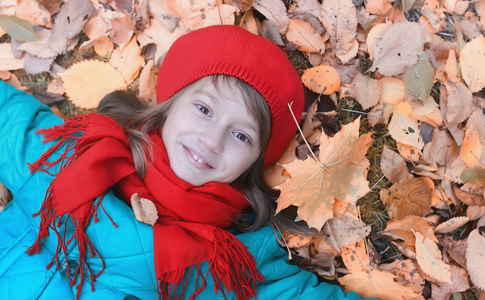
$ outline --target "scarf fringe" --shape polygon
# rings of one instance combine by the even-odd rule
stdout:
[[[196,270],[195,288],[194,293],[190,296],[190,300],[194,299],[205,288],[207,275],[210,272],[214,281],[214,287],[216,295],[220,289],[226,299],[222,286],[228,292],[235,290],[237,300],[244,300],[253,297],[257,300],[257,281],[264,281],[264,278],[259,271],[253,256],[247,251],[247,247],[233,235],[217,227],[214,231],[215,245],[215,256],[209,260],[209,272],[203,276],[200,270],[200,263],[189,268],[177,270],[164,274],[157,280],[159,299],[174,299],[176,300],[185,299],[185,292],[191,273]],[[177,290],[180,286],[181,290],[177,295]],[[200,288],[198,286],[201,279]]]
[[[77,291],[75,299],[79,299],[84,281],[85,274],[89,273],[91,289],[94,292],[94,280],[101,274],[105,267],[105,262],[84,231],[89,222],[90,218],[94,215],[94,221],[98,222],[97,213],[97,208],[100,204],[105,213],[116,228],[116,225],[106,212],[102,205],[103,193],[97,203],[93,200],[87,213],[80,217],[75,217],[68,213],[63,223],[63,216],[57,216],[54,208],[52,188],[55,182],[55,177],[51,182],[47,190],[46,195],[39,211],[32,216],[34,217],[40,214],[41,218],[38,236],[33,245],[28,248],[27,254],[30,255],[40,252],[41,243],[44,238],[49,236],[49,227],[57,235],[58,241],[56,252],[51,261],[46,268],[49,269],[56,260],[56,269],[61,270],[59,255],[62,252],[66,261],[66,274],[72,287],[77,281],[77,276],[80,275],[80,282],[76,287]],[[87,128],[86,122],[82,122],[86,116],[80,116],[68,120],[62,124],[51,128],[38,130],[37,133],[44,135],[43,143],[60,139],[57,143],[49,148],[38,160],[31,164],[28,164],[31,172],[38,171],[44,172],[54,177],[55,174],[48,172],[50,168],[60,163],[60,168],[59,172],[69,165],[76,158],[79,153],[79,143],[82,136],[76,136],[75,133],[84,132]],[[79,256],[78,264],[71,279],[69,263],[67,253],[67,245],[76,239]],[[87,251],[93,257],[98,256],[102,263],[102,269],[95,275],[86,260]],[[72,139],[67,145],[64,152],[60,154],[60,157],[50,163],[47,159],[68,139]],[[74,229],[74,233],[67,241],[66,234],[68,221],[71,221]],[[64,236],[60,235],[56,227],[61,227],[64,222]],[[72,150],[74,150],[74,154],[68,155]]]

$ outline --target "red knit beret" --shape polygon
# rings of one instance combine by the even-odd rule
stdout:
[[[216,25],[193,31],[182,36],[175,41],[167,53],[160,67],[157,86],[157,102],[160,103],[168,99],[177,92],[191,83],[203,77],[211,75],[228,75],[236,77],[250,85],[266,99],[271,112],[271,133],[264,160],[264,168],[268,167],[282,155],[296,131],[296,124],[292,117],[288,104],[291,103],[293,112],[299,122],[304,103],[304,95],[302,83],[295,69],[281,49],[265,38],[255,35],[240,27],[233,25]]]

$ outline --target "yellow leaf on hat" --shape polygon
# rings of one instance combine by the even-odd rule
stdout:
[[[125,89],[126,85],[121,74],[113,68],[110,64],[101,61],[91,60],[86,61],[82,61],[73,65],[64,72],[59,74],[64,82],[64,85],[66,93],[73,103],[78,106],[84,108],[95,108],[106,94],[118,89]]]
[[[311,90],[316,93],[320,94],[329,95],[337,91],[340,87],[340,76],[338,72],[334,67],[328,66],[323,65],[321,66],[314,67],[304,70],[301,78],[304,85]]]

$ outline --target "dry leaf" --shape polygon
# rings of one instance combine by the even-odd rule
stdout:
[[[383,124],[387,124],[389,121],[389,119],[392,114],[394,110],[394,106],[386,104],[385,102],[380,101],[377,105],[372,108],[368,115],[369,125],[374,126],[380,123]]]
[[[382,189],[380,193],[381,199],[385,206],[387,207],[389,216],[393,219],[400,220],[410,215],[425,216],[430,212],[432,190],[429,188],[427,180],[432,181],[428,178],[423,177],[421,178],[407,178],[395,184],[388,189]]]
[[[473,129],[473,126],[470,126],[466,131],[464,140],[460,150],[460,156],[466,164],[467,167],[472,167],[477,164],[481,157],[482,151],[482,146],[480,142],[480,137],[476,130]]]
[[[444,98],[446,105],[443,107],[442,105],[442,111],[445,115],[449,123],[453,124],[457,124],[462,122],[468,118],[474,110],[472,94],[461,81],[457,83],[446,84],[447,97]]]
[[[402,240],[415,245],[415,237],[413,232],[418,232],[433,241],[438,242],[438,240],[435,235],[431,226],[424,218],[414,215],[410,215],[401,220],[396,220],[392,219],[388,221],[386,228],[382,233],[393,238]]]
[[[341,247],[341,256],[344,263],[347,268],[351,273],[362,272],[368,272],[369,264],[370,264],[365,245],[364,238],[356,244],[350,245],[347,247]]]
[[[433,138],[431,142],[425,145],[423,152],[423,159],[430,163],[437,163],[441,165],[445,165],[449,162],[454,160],[458,156],[459,147],[448,132],[446,129],[442,130],[435,128],[433,132]]]
[[[408,67],[414,65],[418,60],[419,55],[423,52],[423,45],[431,39],[423,27],[415,23],[409,22],[401,22],[390,25],[383,33],[381,38],[375,41],[373,50],[374,54],[374,62],[369,70],[374,71],[378,68],[378,72],[386,76],[391,76],[400,74]]]
[[[440,239],[439,243],[447,252],[449,256],[450,257],[458,264],[463,267],[466,268],[466,255],[467,243],[468,243],[467,239],[463,240],[460,240],[456,241],[453,237],[448,235]]]
[[[408,90],[415,96],[419,99],[423,101],[427,99],[430,94],[434,81],[434,69],[427,55],[424,53],[420,55],[417,63],[407,68],[403,75],[403,80],[405,83]]]
[[[152,226],[155,224],[158,218],[157,210],[155,204],[151,201],[145,198],[140,197],[139,194],[136,193],[131,196],[131,205],[136,218],[139,221]]]
[[[139,98],[150,105],[156,105],[156,86],[159,68],[154,66],[154,60],[149,60],[143,68],[140,73],[139,80],[139,95],[138,93]]]
[[[63,4],[55,18],[54,24],[48,45],[55,52],[59,54],[65,52],[68,47],[69,40],[79,34],[90,17],[94,12],[94,5],[88,0],[80,0],[76,1],[69,1]]]
[[[308,88],[314,92],[318,94],[330,95],[336,91],[340,88],[340,75],[333,67],[321,65],[316,67],[310,68],[303,71],[302,80],[303,84]]]
[[[468,237],[468,243],[466,253],[467,265],[467,269],[471,280],[477,287],[483,291],[485,291],[485,238],[480,233],[479,227],[471,231]]]
[[[405,160],[406,161],[412,162],[416,162],[420,159],[421,153],[420,155],[420,151],[417,147],[401,143],[402,142],[396,141],[396,143],[397,149],[399,153]]]
[[[482,217],[485,213],[485,207],[483,206],[468,206],[467,211],[467,216],[469,219],[470,220],[476,220]]]
[[[416,258],[419,265],[425,274],[431,277],[440,282],[447,282],[451,284],[451,280],[450,265],[449,265],[442,261],[442,256],[440,251],[436,243],[431,240],[427,238],[422,236],[419,232],[415,232],[416,240]]]
[[[420,125],[418,121],[395,110],[388,127],[389,132],[394,139],[398,142],[421,149],[424,145],[422,138],[420,134],[421,129]]]
[[[460,53],[460,65],[462,74],[464,81],[468,84],[468,89],[472,92],[477,92],[485,87],[485,68],[480,66],[485,66],[485,52],[482,50],[485,49],[485,37],[481,35],[466,44]]]
[[[257,10],[262,14],[270,21],[275,24],[281,34],[285,34],[288,28],[289,22],[290,20],[286,12],[286,8],[283,2],[279,0],[255,0],[253,6]]]
[[[433,283],[432,286],[432,300],[448,300],[453,294],[465,291],[469,289],[470,287],[468,279],[468,274],[466,270],[455,265],[451,263],[450,267],[451,277],[451,283],[443,282],[439,286]]]
[[[409,172],[405,162],[403,158],[399,154],[394,151],[390,150],[387,146],[384,146],[381,159],[380,166],[383,174],[387,178],[393,183],[398,182],[412,176]]]
[[[324,12],[321,17],[321,21],[327,31],[326,34],[332,47],[334,55],[336,55],[342,62],[344,64],[348,63],[357,53],[358,47],[358,43],[355,39],[357,26],[357,19],[356,10],[352,0],[329,0],[322,3],[322,7]]]
[[[460,66],[457,59],[455,50],[454,49],[450,49],[448,58],[446,62],[446,68],[445,70],[447,74],[449,80],[453,81],[454,82],[459,82],[461,79],[461,73]]]
[[[52,22],[51,15],[43,6],[39,4],[39,1],[35,0],[16,0],[13,5],[6,5],[7,7],[3,9],[0,9],[0,14],[3,14],[12,16],[16,16],[21,19],[30,21],[34,25],[36,25],[48,28],[52,27],[51,20]],[[2,0],[0,4],[0,8],[6,0]]]
[[[404,286],[412,289],[416,293],[421,294],[425,283],[424,279],[420,275],[416,268],[415,262],[409,258],[404,260],[397,260],[389,264],[383,264],[378,267],[382,270],[389,272],[396,276],[396,281]]]
[[[235,21],[235,16],[236,8],[230,5],[222,4],[218,4],[214,8],[207,12],[204,20],[203,27],[206,27],[216,25],[234,25]]]
[[[406,93],[407,89],[405,83],[400,79],[393,77],[385,77],[379,80],[381,86],[381,100],[388,104],[396,104],[406,99]]]
[[[54,51],[49,47],[49,43],[51,32],[51,30],[47,29],[42,29],[36,32],[37,40],[32,42],[24,42],[16,49],[21,50],[36,56],[40,58],[52,58],[56,57],[58,53]]]
[[[333,233],[339,247],[347,247],[354,244],[358,242],[370,234],[371,230],[371,226],[367,225],[363,222],[357,217],[350,213],[346,212],[341,214],[337,214],[331,219],[328,222]]]
[[[460,216],[462,217],[455,217],[448,220],[447,221],[440,224],[435,228],[435,232],[440,233],[450,233],[467,223],[469,220],[469,218],[464,216]]]
[[[411,288],[405,287],[395,282],[395,276],[390,273],[374,269],[370,273],[364,272],[359,272],[347,275],[339,278],[339,282],[345,287],[345,291],[354,291],[364,298],[373,298],[385,300],[387,299],[391,300],[409,297],[415,297],[416,295]]]
[[[111,19],[110,21],[111,31],[110,29],[111,41],[122,47],[127,44],[132,38],[134,32],[135,26],[133,19],[132,20],[131,15],[126,12],[122,16]]]
[[[113,51],[111,58],[109,62],[116,70],[122,74],[123,78],[128,86],[138,75],[141,69],[145,62],[143,57],[141,54],[141,48],[139,47],[135,37],[133,37],[131,41],[125,46],[123,48],[119,47]]]
[[[365,155],[372,141],[370,134],[365,134],[359,138],[358,133],[360,118],[352,123],[346,125],[332,138],[328,138],[323,132],[321,136],[320,151],[318,158],[319,162],[310,157],[304,161],[298,160],[284,165],[292,177],[276,188],[281,190],[281,194],[278,200],[277,211],[284,209],[290,205],[298,206],[298,215],[312,227],[319,229],[333,216],[332,207],[335,198],[354,204],[357,200],[369,191],[368,182],[364,176],[364,172],[369,163]]]
[[[1,43],[0,46],[0,70],[4,71],[11,70],[15,70],[22,69],[24,64],[24,58],[20,59],[15,58],[12,54],[11,48],[11,44],[9,43]]]
[[[345,89],[343,87],[340,92],[344,92],[347,88],[348,89],[348,93],[345,92],[345,96],[351,96],[355,98],[361,105],[364,110],[365,110],[376,105],[381,97],[381,86],[380,82],[376,80],[364,75],[361,73],[357,73],[353,79],[352,84],[348,85]]]
[[[301,20],[295,19],[291,19],[289,22],[288,30],[286,34],[287,39],[292,43],[297,46],[297,49],[303,52],[314,52],[322,54],[325,52],[325,44],[323,39],[321,35],[315,31],[314,27],[309,23]]]
[[[110,64],[94,60],[88,60],[77,63],[73,65],[63,73],[59,74],[64,82],[66,93],[71,100],[77,105],[84,108],[95,108],[105,95],[117,89],[125,89],[126,85],[120,73],[115,70]],[[89,73],[89,77],[85,75]]]
[[[370,59],[373,60],[374,58],[374,52],[373,47],[375,42],[381,39],[384,30],[392,24],[391,22],[387,22],[385,23],[381,23],[376,25],[371,28],[367,35],[366,41],[367,47],[367,51],[369,54]],[[372,4],[372,1],[368,1],[367,4]],[[380,1],[378,0],[373,0],[376,1]]]

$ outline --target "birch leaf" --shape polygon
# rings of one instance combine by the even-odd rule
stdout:
[[[355,39],[357,27],[357,19],[356,10],[352,0],[329,0],[322,3],[323,13],[321,20],[326,30],[326,35],[329,40],[335,55],[339,58],[341,58],[343,64],[347,63],[350,59],[346,55],[352,51],[355,46]]]
[[[469,218],[464,216],[460,216],[462,217],[455,217],[448,220],[439,224],[435,229],[435,232],[440,233],[450,233],[467,223],[469,220]]]
[[[432,284],[432,293],[433,299],[440,300],[446,300],[451,298],[454,293],[464,292],[470,288],[468,277],[468,272],[464,269],[454,264],[450,265],[451,280],[452,284],[444,282],[439,284],[441,285]]]
[[[374,54],[374,61],[369,70],[374,71],[378,70],[382,74],[386,76],[393,76],[404,72],[406,68],[415,64],[423,51],[423,45],[430,40],[430,38],[424,27],[412,22],[400,22],[391,25],[384,31],[381,38],[375,41],[373,50]]]
[[[416,147],[420,150],[424,145],[420,132],[420,126],[418,121],[399,112],[395,111],[389,124],[388,128],[391,135],[395,140],[399,142],[407,145]]]
[[[66,93],[71,100],[77,105],[83,108],[95,108],[106,94],[118,89],[125,89],[126,85],[121,74],[118,72],[110,65],[101,61],[91,60],[79,62],[73,65],[64,72],[59,74],[64,82]],[[86,76],[86,74],[90,74],[90,76]]]
[[[371,226],[366,224],[352,214],[347,212],[340,214],[338,214],[328,221],[329,225],[340,248],[347,247],[356,243],[364,238],[370,234],[371,230]]]
[[[88,0],[78,0],[74,1],[72,0],[63,4],[55,18],[54,24],[49,41],[49,47],[57,53],[62,53],[66,51],[70,39],[79,34],[90,17],[94,12],[94,5]]]
[[[417,63],[415,65],[408,67],[403,75],[403,79],[405,83],[408,90],[419,99],[423,101],[426,100],[430,93],[433,86],[434,76],[434,69],[426,54],[423,53],[419,58]]]
[[[396,276],[396,281],[404,286],[412,289],[415,293],[421,294],[425,283],[424,279],[420,275],[417,269],[414,261],[410,259],[406,259],[404,260],[397,260],[389,264],[383,264],[378,267],[382,270],[389,272]]]
[[[320,139],[320,152],[318,156],[319,162],[310,157],[303,161],[299,160],[283,165],[291,175],[291,178],[275,188],[281,190],[281,194],[277,202],[277,212],[291,205],[298,206],[298,216],[305,221],[312,227],[319,229],[333,216],[333,207],[334,197],[352,204],[369,191],[368,183],[363,174],[369,163],[365,155],[373,140],[369,133],[359,137],[358,133],[360,118],[352,123],[343,126],[341,130],[333,137],[329,138],[322,132]]]
[[[289,22],[288,30],[286,34],[287,39],[292,43],[297,46],[297,49],[303,52],[307,52],[311,53],[314,52],[322,54],[325,52],[325,44],[323,39],[321,35],[317,33],[310,23],[301,20],[295,19],[291,19]]]
[[[384,146],[380,164],[381,169],[385,177],[389,179],[392,183],[396,183],[407,178],[411,176],[404,160],[399,154],[393,151],[386,146]]]
[[[131,196],[131,205],[137,220],[146,224],[153,226],[158,218],[157,210],[155,204],[151,201],[145,198],[141,197],[136,193]]]
[[[373,298],[385,300],[388,299],[401,299],[409,297],[411,299],[416,296],[412,289],[398,284],[395,280],[396,277],[390,273],[374,269],[370,273],[364,272],[359,272],[343,276],[344,277],[339,278],[339,282],[345,287],[345,291],[354,291],[364,298]]]
[[[4,29],[7,34],[17,41],[23,42],[28,41],[33,41],[38,40],[34,32],[32,23],[26,20],[21,19],[16,16],[0,15],[0,26]]]
[[[431,277],[440,282],[447,282],[451,284],[451,279],[450,266],[444,262],[443,262],[441,253],[436,243],[429,239],[423,236],[419,232],[415,232],[416,242],[416,258],[419,265],[425,274]]]
[[[279,0],[255,0],[253,6],[254,8],[262,14],[270,21],[275,24],[281,34],[285,34],[288,28],[290,20],[286,12],[286,8],[283,2]]]
[[[364,110],[366,110],[376,105],[381,97],[381,85],[379,81],[371,78],[361,73],[357,73],[349,87],[350,95],[354,97],[361,105]]]
[[[122,74],[123,78],[128,86],[138,75],[144,63],[144,59],[141,54],[141,48],[139,47],[135,37],[133,37],[131,41],[124,47],[119,47],[113,51],[111,58],[109,62],[116,70]]]
[[[425,216],[430,212],[431,206],[431,198],[432,192],[427,181],[431,179],[422,177],[424,178],[407,178],[395,184],[388,189],[382,189],[380,195],[383,203],[388,209],[388,213],[391,218],[396,220],[400,220],[410,215]]]
[[[479,227],[469,233],[468,242],[466,253],[466,258],[467,269],[470,276],[471,281],[478,287],[483,291],[485,291],[485,238],[480,233]]]
[[[460,177],[463,181],[464,182],[485,182],[485,169],[481,167],[473,167],[463,171],[460,176]]]
[[[482,154],[482,146],[480,142],[480,138],[478,133],[471,125],[466,131],[464,140],[460,150],[460,156],[466,164],[467,167],[472,167],[476,165],[480,159]]]
[[[468,86],[468,88],[472,93],[480,91],[481,89],[485,87],[485,68],[482,66],[485,66],[485,51],[482,49],[485,49],[485,38],[482,34],[480,36],[467,43],[461,51],[460,54],[460,64],[462,75],[464,80]]]

